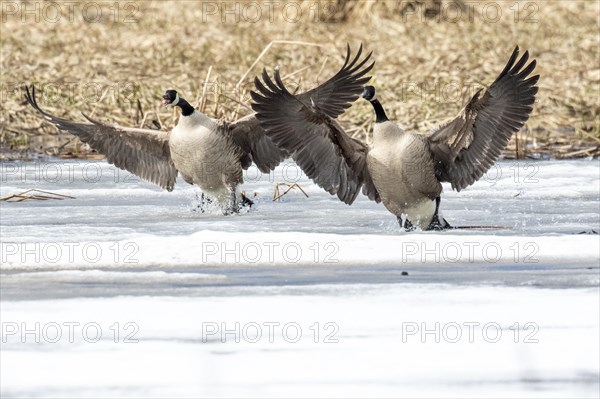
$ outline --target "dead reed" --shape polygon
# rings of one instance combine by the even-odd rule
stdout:
[[[331,76],[341,65],[346,42],[356,48],[361,41],[376,59],[373,80],[390,116],[407,128],[425,132],[442,121],[455,115],[475,90],[493,81],[517,43],[539,61],[537,71],[541,74],[539,98],[527,126],[514,138],[504,155],[511,158],[542,157],[568,158],[598,156],[600,141],[600,73],[598,29],[599,2],[592,1],[477,2],[459,1],[333,1],[280,2],[278,6],[249,1],[223,2],[156,1],[100,2],[93,15],[85,0],[74,7],[72,16],[63,9],[58,21],[45,1],[10,2],[40,13],[37,23],[33,15],[2,6],[1,58],[0,144],[4,151],[30,151],[65,157],[97,157],[70,135],[59,134],[41,119],[24,103],[22,86],[33,82],[41,89],[39,103],[51,113],[81,121],[80,111],[125,125],[169,129],[176,120],[176,115],[160,106],[160,97],[166,88],[174,88],[209,115],[233,119],[248,114],[253,77],[266,67],[280,66],[290,88],[304,90]],[[341,119],[353,135],[368,139],[373,120],[372,111],[366,103],[359,100]]]

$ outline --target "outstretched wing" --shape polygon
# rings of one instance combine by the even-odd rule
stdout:
[[[338,73],[329,81],[309,92],[296,96],[288,91],[282,81],[278,68],[274,74],[274,82],[264,70],[262,76],[264,84],[256,77],[255,84],[258,93],[250,92],[254,102],[252,106],[259,121],[275,144],[293,154],[293,158],[308,177],[331,194],[336,194],[341,201],[351,205],[364,184],[364,193],[377,202],[379,197],[369,176],[366,164],[367,148],[365,144],[349,136],[334,119],[340,113],[363,91],[361,86],[368,78],[354,79],[350,76],[343,79],[347,82],[354,81],[359,83],[348,83],[340,84],[331,81],[341,82]],[[347,69],[349,54],[342,70],[353,71],[363,76],[364,72],[353,67]],[[327,96],[319,96],[319,87],[327,88]],[[332,105],[323,101],[326,97],[332,100]],[[307,96],[312,92],[316,97]],[[348,90],[343,93],[336,90]],[[355,57],[351,64],[357,62]]]
[[[260,123],[253,113],[230,124],[226,131],[229,132],[233,141],[242,150],[242,158],[241,163],[243,168],[247,169],[253,161],[261,172],[267,173],[275,168],[282,161],[290,155],[288,151],[275,145],[271,139],[266,134]]]
[[[91,148],[106,156],[108,162],[162,188],[172,191],[176,180],[177,171],[171,159],[167,133],[162,131],[122,127],[117,125],[109,125],[84,116],[90,123],[78,123],[54,116],[42,110],[35,99],[35,88],[33,85],[30,90],[26,87],[26,101],[47,120],[61,130],[77,136],[83,142],[89,144]]]
[[[361,61],[361,56],[363,48],[361,44],[356,55],[351,59],[351,50],[349,44],[347,44],[347,52],[344,64],[334,76],[320,85],[304,93],[297,95],[297,97],[303,104],[313,104],[322,112],[331,118],[335,119],[345,111],[359,97],[363,90],[363,86],[372,78],[369,76],[364,76],[374,67],[374,61],[367,65],[372,53],[367,54]],[[263,78],[266,73],[263,69]]]
[[[478,91],[457,117],[429,135],[429,145],[436,161],[436,171],[440,180],[451,182],[453,189],[459,191],[477,181],[496,161],[514,133],[518,131],[529,118],[538,88],[536,84],[540,75],[529,77],[536,65],[535,59],[526,65],[529,58],[527,50],[517,62],[519,50],[517,46],[504,69],[483,95]]]

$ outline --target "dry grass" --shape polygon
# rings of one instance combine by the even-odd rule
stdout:
[[[599,2],[593,1],[520,2],[518,15],[515,2],[464,2],[468,7],[457,17],[456,1],[374,1],[356,2],[341,0],[282,3],[271,10],[262,2],[227,2],[225,7],[235,12],[222,15],[224,2],[160,1],[120,2],[118,16],[113,1],[102,3],[102,19],[88,23],[82,16],[86,1],[75,7],[72,19],[65,5],[59,21],[44,20],[44,11],[55,20],[46,2],[34,1],[18,4],[18,11],[2,6],[0,79],[2,83],[0,138],[5,149],[29,150],[63,156],[87,156],[88,150],[69,135],[61,135],[37,117],[23,100],[22,86],[32,82],[42,88],[40,104],[52,113],[81,121],[80,111],[123,124],[167,129],[174,125],[177,116],[160,106],[160,97],[166,88],[174,88],[210,116],[233,118],[248,114],[253,77],[265,66],[269,69],[279,64],[290,88],[307,89],[331,76],[341,65],[346,41],[356,48],[361,41],[376,59],[373,81],[389,115],[405,127],[425,131],[456,113],[476,88],[491,83],[503,67],[515,44],[528,49],[538,61],[537,71],[541,76],[538,100],[530,121],[508,148],[506,156],[550,155],[564,157],[597,155],[600,136]],[[355,136],[367,137],[375,115],[366,102],[358,101],[341,119]],[[34,15],[22,15],[23,6],[33,11],[38,4],[41,20],[36,23]],[[88,8],[88,18],[98,15],[95,8]],[[257,16],[256,3],[261,7],[261,17]],[[295,20],[299,6],[303,15]]]

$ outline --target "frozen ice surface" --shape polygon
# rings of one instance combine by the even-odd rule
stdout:
[[[383,207],[360,196],[352,207],[346,206],[299,175],[294,163],[285,163],[271,175],[258,176],[256,169],[249,170],[243,189],[248,194],[258,193],[253,210],[232,216],[194,211],[198,189],[180,181],[171,194],[102,162],[66,161],[2,163],[0,197],[34,188],[69,195],[77,199],[0,203],[2,348],[0,382],[1,397],[162,397],[242,396],[431,397],[598,397],[600,388],[599,276],[600,242],[598,235],[577,233],[600,231],[600,163],[596,161],[500,162],[480,182],[458,194],[446,186],[441,202],[444,216],[453,225],[507,226],[498,230],[477,229],[436,232],[400,232],[395,218]],[[294,189],[279,202],[271,201],[275,182],[299,183],[310,198]],[[96,323],[103,336],[94,344],[80,329],[87,323]],[[37,322],[41,333],[22,336],[23,328],[34,328]],[[79,323],[70,342],[66,323]],[[56,343],[50,342],[57,325],[63,336]],[[122,342],[131,332],[138,343]],[[262,335],[255,343],[252,334],[258,327]]]

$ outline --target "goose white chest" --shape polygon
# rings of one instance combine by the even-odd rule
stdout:
[[[399,217],[406,216],[415,224],[422,228],[426,228],[430,223],[435,211],[435,204],[434,199],[441,193],[441,185],[435,176],[433,162],[424,138],[415,134],[407,133],[391,122],[384,122],[377,125],[374,130],[373,143],[367,157],[367,161],[370,173],[384,205],[389,211]]]
[[[196,111],[188,116],[181,116],[177,125],[170,134],[169,143],[172,159],[176,167],[186,182],[197,185],[204,191],[220,200],[228,200],[232,187],[242,182],[243,178],[240,163],[240,158],[236,147],[223,131],[224,127],[220,126],[216,121]]]

